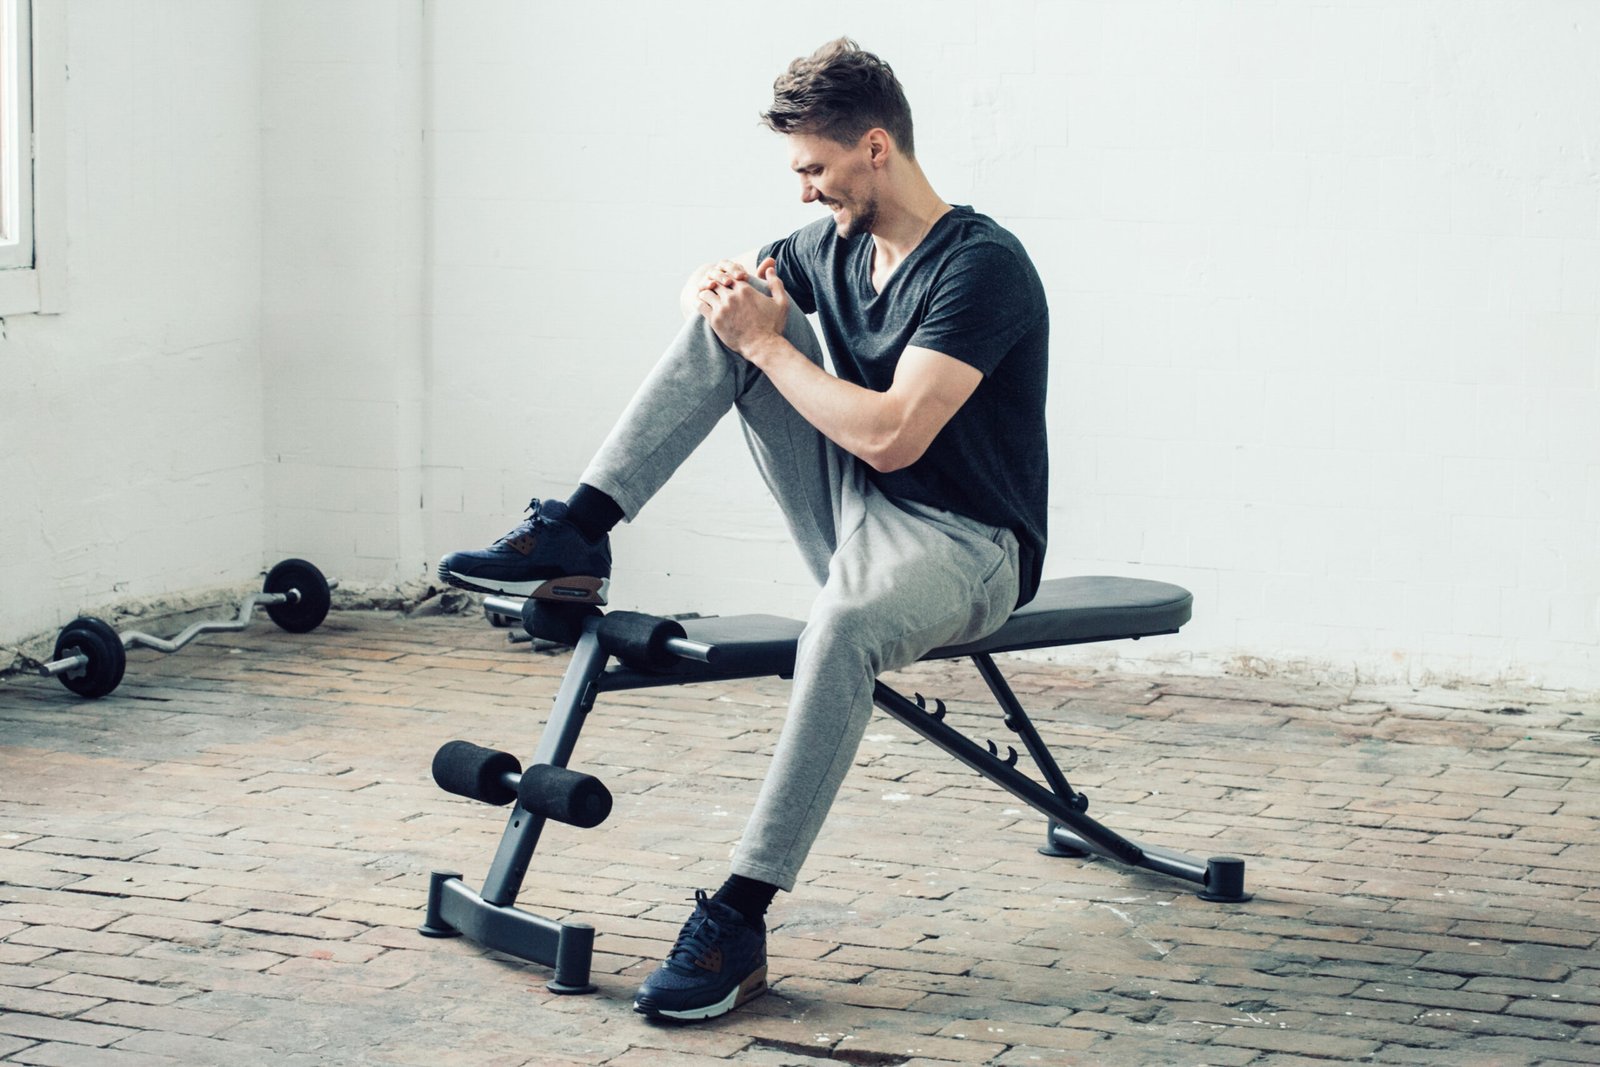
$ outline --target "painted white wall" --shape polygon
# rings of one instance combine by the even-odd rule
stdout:
[[[510,525],[526,496],[565,494],[678,319],[673,297],[687,268],[780,235],[815,216],[798,204],[780,139],[755,125],[772,79],[791,57],[845,31],[894,63],[916,112],[919,156],[940,193],[997,217],[1027,244],[1045,279],[1053,309],[1051,574],[1114,573],[1170,578],[1196,591],[1196,622],[1183,634],[1133,651],[1221,666],[1240,656],[1378,678],[1524,678],[1552,685],[1600,686],[1600,386],[1599,77],[1593,60],[1592,7],[1571,3],[976,2],[810,3],[803,19],[765,4],[704,9],[644,2],[533,6],[508,0],[431,9],[429,410],[425,542],[431,554],[486,543]],[[618,599],[657,610],[803,610],[810,588],[733,430],[728,425],[616,543]]]
[[[0,642],[55,628],[78,613],[127,600],[244,581],[260,568],[265,500],[262,470],[260,79],[257,4],[122,0],[67,5],[66,128],[39,128],[40,148],[66,153],[66,309],[59,315],[12,315],[0,331],[0,457]]]
[[[1600,78],[1592,61],[1590,6],[1558,1],[1293,4],[1015,0],[813,2],[803,18],[763,5],[719,9],[631,0],[562,5],[516,1],[192,3],[74,4],[71,22],[69,312],[6,322],[0,549],[0,637],[53,626],[84,605],[243,579],[271,557],[304,554],[341,577],[393,582],[424,574],[443,551],[484,544],[511,526],[527,497],[566,493],[677,321],[675,293],[687,269],[809,222],[779,138],[756,125],[772,79],[793,56],[846,31],[893,62],[917,112],[919,155],[940,193],[995,216],[1021,236],[1047,280],[1055,328],[1052,394],[1053,535],[1047,574],[1121,573],[1177,580],[1197,592],[1196,621],[1181,635],[1132,650],[1217,667],[1240,657],[1377,678],[1508,678],[1600,689],[1600,177]],[[811,590],[730,424],[616,540],[618,603],[663,611],[803,611]]]
[[[263,211],[262,344],[265,366],[268,557],[305,557],[344,580],[391,583],[422,575],[425,555],[421,537],[424,377],[424,162],[423,103],[427,91],[422,3],[386,0],[272,2],[263,9],[261,40],[263,72],[262,167]]]

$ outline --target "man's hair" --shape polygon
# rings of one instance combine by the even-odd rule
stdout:
[[[773,106],[760,117],[765,125],[778,132],[817,135],[845,145],[854,145],[870,128],[885,128],[904,155],[915,158],[911,112],[902,87],[888,64],[844,36],[823,45],[809,56],[798,58],[775,80]]]

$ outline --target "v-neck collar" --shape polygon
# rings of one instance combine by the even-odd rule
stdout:
[[[865,272],[864,287],[869,297],[875,299],[883,296],[895,279],[901,275],[909,262],[928,246],[930,240],[948,218],[960,211],[967,210],[961,205],[950,205],[949,209],[939,216],[915,247],[893,268],[880,290],[874,283],[873,278],[876,245],[870,233],[865,235],[866,251],[861,257],[863,264],[861,269]]]

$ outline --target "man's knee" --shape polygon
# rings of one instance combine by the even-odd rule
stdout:
[[[832,670],[866,670],[875,674],[882,670],[895,642],[890,633],[894,628],[890,623],[894,613],[885,613],[883,605],[831,597],[824,593],[814,604],[801,637],[801,658],[829,664]]]

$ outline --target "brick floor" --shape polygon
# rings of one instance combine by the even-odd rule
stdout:
[[[49,1065],[270,1064],[787,1064],[1295,1064],[1334,1061],[1465,1065],[1600,1062],[1600,715],[1561,694],[1464,689],[1352,689],[1243,678],[1134,677],[1014,662],[1012,679],[1096,813],[1116,828],[1172,849],[1248,857],[1251,903],[1207,905],[1180,883],[1098,862],[1041,857],[1042,820],[891,720],[876,718],[800,888],[774,905],[771,995],[698,1029],[650,1026],[629,1011],[630,993],[673,938],[694,887],[719,883],[781,717],[785,684],[770,680],[607,695],[591,717],[573,765],[604,778],[617,799],[611,822],[593,832],[549,826],[521,898],[526,908],[595,924],[597,996],[552,997],[544,968],[416,933],[430,870],[455,869],[482,880],[506,813],[440,792],[428,776],[433,750],[453,737],[529,755],[566,659],[528,651],[474,618],[339,612],[316,634],[294,638],[267,625],[205,639],[171,657],[137,651],[116,694],[86,703],[45,679],[9,679],[0,692],[0,1063]],[[908,670],[898,687],[945,698],[951,721],[982,738],[1008,739],[975,673],[958,663]]]

